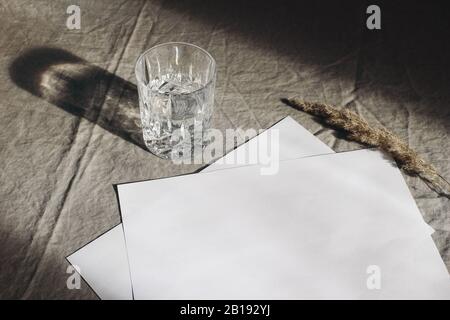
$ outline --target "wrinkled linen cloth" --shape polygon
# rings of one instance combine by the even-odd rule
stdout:
[[[350,108],[375,125],[382,125],[399,135],[426,159],[435,165],[443,176],[450,180],[450,96],[448,19],[436,4],[411,5],[405,8],[401,4],[381,3],[383,29],[370,31],[366,27],[366,2],[348,1],[343,4],[330,1],[269,1],[250,1],[243,3],[235,1],[76,1],[81,10],[81,28],[71,30],[66,27],[68,1],[28,0],[9,1],[1,0],[0,69],[0,201],[0,298],[97,299],[95,294],[84,281],[79,289],[68,289],[66,282],[70,275],[65,257],[120,222],[113,184],[125,182],[171,176],[195,171],[201,165],[179,165],[158,158],[146,151],[141,142],[134,72],[135,60],[144,50],[162,42],[179,41],[193,43],[208,50],[217,61],[217,79],[213,127],[222,130],[229,128],[262,129],[289,115],[317,136],[337,152],[358,149],[364,146],[346,141],[308,115],[283,105],[279,98],[296,97]],[[417,178],[404,176],[426,222],[436,230],[433,238],[446,264],[450,267],[450,200],[439,197]]]

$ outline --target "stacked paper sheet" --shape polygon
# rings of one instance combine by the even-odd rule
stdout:
[[[118,190],[123,223],[109,231],[68,257],[71,263],[78,266],[82,275],[102,299],[241,299],[417,299],[450,298],[448,273],[430,236],[432,230],[425,224],[399,171],[391,159],[376,150],[363,150],[336,154],[292,119],[287,118],[226,156],[230,157],[253,149],[248,147],[274,130],[278,130],[280,141],[280,165],[276,175],[262,175],[258,165],[235,167],[213,164],[199,174],[119,185]]]

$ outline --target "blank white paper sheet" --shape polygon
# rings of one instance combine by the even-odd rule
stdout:
[[[424,223],[402,176],[392,160],[375,150],[361,150],[282,161],[276,175],[261,175],[258,165],[120,185],[118,191],[134,296],[135,299],[445,299],[450,298],[449,276],[444,264],[429,235],[429,229]],[[371,287],[373,269],[377,274],[376,288]],[[149,195],[158,195],[149,199]]]
[[[89,285],[101,299],[133,299],[130,279],[127,255],[124,239],[122,224],[121,223],[67,257],[68,261],[79,268],[82,276]],[[253,147],[274,130],[279,130],[279,159],[284,160],[323,154],[333,153],[332,149],[325,144],[290,117],[286,117],[264,132],[227,154],[224,158],[229,158],[246,154],[257,149]],[[232,167],[232,165],[213,163],[201,172],[205,172]],[[151,199],[157,199],[161,196],[159,192],[152,195]]]

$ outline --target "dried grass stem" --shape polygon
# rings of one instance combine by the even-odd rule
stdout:
[[[437,171],[433,166],[424,160],[401,139],[383,127],[371,127],[368,122],[355,113],[347,109],[341,109],[325,104],[307,102],[295,99],[283,99],[283,102],[295,108],[317,117],[333,128],[344,131],[349,140],[355,141],[371,147],[376,147],[390,154],[397,163],[406,173],[420,177],[431,189],[440,195],[450,198],[450,184]]]

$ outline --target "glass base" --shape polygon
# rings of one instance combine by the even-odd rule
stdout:
[[[150,152],[161,159],[187,162],[191,159],[190,163],[193,163],[194,159],[198,159],[198,155],[202,155],[203,151],[207,144],[207,141],[197,141],[190,143],[184,143],[182,142],[171,146],[170,138],[163,139],[157,140],[154,139],[150,140],[144,138],[145,145]]]

